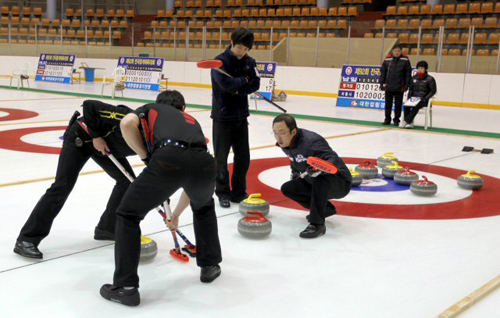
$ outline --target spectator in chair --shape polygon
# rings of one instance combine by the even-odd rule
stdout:
[[[420,109],[427,106],[430,99],[435,95],[437,91],[437,87],[435,79],[427,73],[428,65],[427,61],[421,61],[417,63],[417,71],[416,75],[412,77],[410,85],[410,89],[409,93],[408,98],[415,97],[419,97],[421,100],[416,106],[412,107],[405,106],[404,111],[404,119],[399,126],[402,128],[408,128],[410,129],[414,127],[413,121]]]

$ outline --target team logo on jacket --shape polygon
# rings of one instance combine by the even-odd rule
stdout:
[[[306,162],[307,161],[307,157],[306,159],[302,154],[300,154],[296,156],[295,161],[298,163],[302,162]]]

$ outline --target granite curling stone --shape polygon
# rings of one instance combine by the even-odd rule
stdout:
[[[399,165],[397,161],[393,161],[392,164],[386,166],[382,168],[382,175],[386,178],[393,179],[394,175],[399,171],[402,171],[406,169],[404,167]]]
[[[249,216],[247,216],[239,220],[238,225],[238,230],[241,235],[251,238],[264,238],[270,235],[272,229],[272,225],[270,221],[264,216],[262,212],[258,211],[248,211]]]
[[[364,179],[372,179],[377,177],[378,175],[378,168],[374,165],[369,162],[371,161],[367,161],[363,163],[357,166],[356,165],[355,171],[359,173],[362,177]]]
[[[474,170],[472,170],[458,177],[457,182],[458,186],[459,186],[464,189],[472,190],[476,190],[481,188],[484,184],[484,179],[480,176],[476,174]]]
[[[268,215],[270,211],[270,204],[266,201],[260,198],[262,194],[258,193],[256,194],[252,194],[246,199],[240,202],[239,207],[239,212],[244,216],[248,216],[247,212],[250,211],[257,211],[262,212],[263,215]]]
[[[423,176],[423,180],[417,180],[412,182],[410,188],[411,192],[416,195],[421,196],[431,196],[436,194],[438,189],[437,185],[433,182],[428,180],[426,176]]]
[[[401,170],[395,173],[394,176],[394,180],[397,184],[404,185],[411,185],[412,182],[418,180],[419,177],[417,173],[414,172],[409,170],[409,168],[404,169],[406,170]]]
[[[150,238],[145,236],[141,236],[141,242],[140,259],[141,261],[145,261],[150,260],[156,257],[158,249],[157,247],[157,243],[153,240]]]
[[[386,153],[377,159],[377,166],[381,168],[385,167],[385,166],[390,164],[394,161],[399,162],[398,158],[395,157],[393,152],[388,152]]]
[[[352,176],[352,180],[351,187],[355,187],[361,185],[363,180],[361,174],[355,171],[351,168],[349,169]]]

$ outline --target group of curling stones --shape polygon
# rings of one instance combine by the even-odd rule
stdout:
[[[352,186],[356,187],[362,184],[363,179],[376,179],[379,173],[379,168],[381,168],[383,177],[389,179],[393,179],[395,183],[402,185],[410,185],[410,191],[414,194],[420,196],[432,196],[436,194],[438,190],[437,184],[431,181],[424,175],[421,180],[417,173],[413,172],[407,166],[406,168],[399,164],[399,161],[392,152],[388,152],[377,159],[377,165],[373,164],[369,161],[359,164],[354,171],[350,169],[352,176]],[[457,182],[458,186],[464,189],[471,190],[479,190],[484,184],[484,179],[472,170],[458,177]]]

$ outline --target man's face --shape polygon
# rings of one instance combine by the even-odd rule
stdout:
[[[426,71],[425,67],[418,67],[417,70],[417,72],[422,74],[426,72]]]
[[[231,40],[231,52],[239,59],[241,59],[248,53],[249,49],[245,46],[241,44],[239,44],[233,45],[233,42]]]
[[[402,52],[403,51],[399,48],[394,48],[392,51],[393,56],[397,58],[401,56]]]
[[[278,143],[279,146],[283,148],[290,146],[290,144],[293,138],[296,134],[297,133],[297,129],[293,129],[291,133],[285,122],[284,121],[282,122],[277,122],[273,124],[273,131],[275,138]]]

